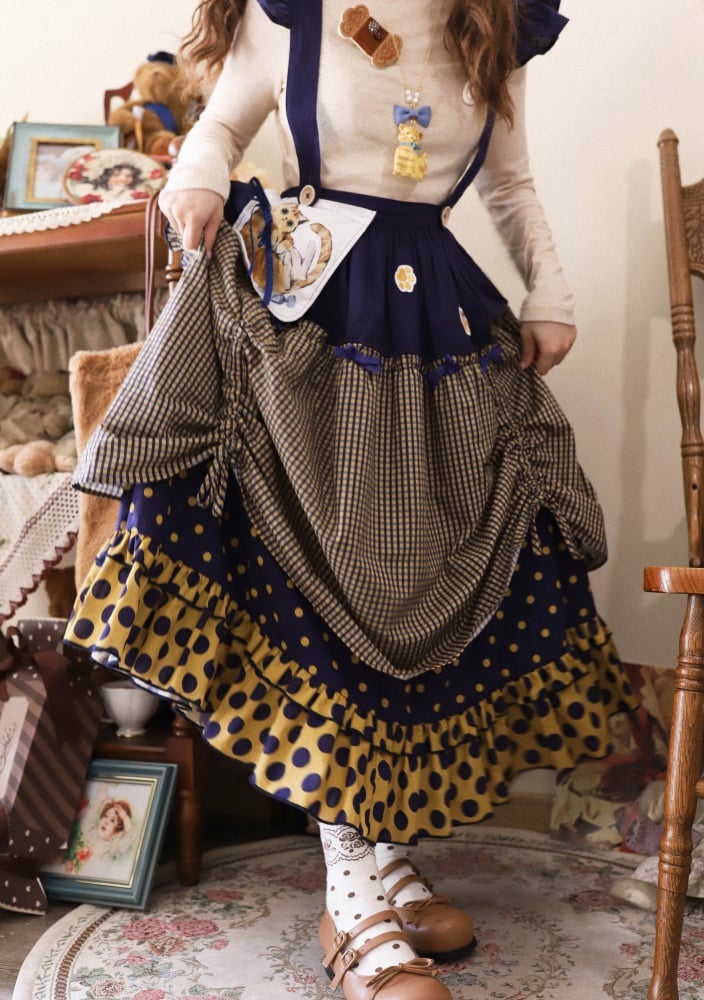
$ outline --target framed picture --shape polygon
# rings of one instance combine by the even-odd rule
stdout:
[[[95,759],[90,764],[82,797],[63,856],[40,872],[42,885],[50,898],[61,899],[139,909],[145,908],[162,845],[175,788],[178,766],[174,764]]]
[[[5,191],[5,210],[35,210],[51,208],[70,204],[63,186],[63,180],[66,168],[82,154],[102,148],[119,148],[121,139],[120,129],[116,126],[41,124],[29,122],[14,122]]]

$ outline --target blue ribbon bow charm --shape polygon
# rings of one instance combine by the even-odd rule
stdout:
[[[425,128],[429,125],[431,118],[431,107],[427,105],[419,107],[410,107],[398,105],[394,105],[394,123],[397,125],[413,120],[417,121],[419,125]]]

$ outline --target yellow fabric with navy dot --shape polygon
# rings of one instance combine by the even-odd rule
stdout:
[[[570,553],[549,513],[540,511],[532,543],[523,545],[505,598],[481,632],[453,662],[407,681],[372,669],[355,657],[314,611],[271,556],[246,518],[236,482],[230,482],[223,523],[195,501],[206,470],[201,466],[168,481],[135,488],[124,497],[118,530],[83,586],[67,634],[68,642],[99,654],[100,660],[132,675],[186,709],[198,711],[205,739],[216,749],[251,766],[255,784],[269,794],[304,809],[323,822],[351,824],[372,841],[412,842],[421,835],[448,836],[454,825],[481,820],[507,797],[511,776],[530,767],[568,768],[584,755],[603,756],[609,749],[608,716],[635,706],[609,632],[594,608],[583,563]]]

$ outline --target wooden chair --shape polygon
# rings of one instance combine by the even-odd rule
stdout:
[[[688,880],[691,867],[692,833],[697,797],[704,797],[704,783],[701,779],[704,742],[704,448],[700,419],[700,386],[695,355],[695,329],[692,275],[704,278],[704,180],[685,187],[681,182],[677,136],[669,129],[662,132],[659,141],[673,339],[677,355],[677,396],[682,425],[681,449],[690,564],[686,567],[646,567],[644,574],[645,591],[680,594],[688,597],[680,637],[666,781],[664,827],[659,856],[658,902],[653,972],[647,1000],[678,1000],[677,978],[678,964]]]
[[[112,108],[112,103],[114,98],[118,98],[121,102],[125,102],[129,100],[133,92],[134,86],[132,80],[130,82],[121,87],[114,89],[107,89],[104,93],[104,120],[107,125],[109,118]]]

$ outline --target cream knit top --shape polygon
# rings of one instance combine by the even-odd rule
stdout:
[[[485,120],[485,110],[475,106],[461,72],[444,47],[442,36],[449,2],[437,4],[421,0],[377,0],[374,12],[384,27],[402,37],[401,59],[393,66],[378,70],[350,40],[342,37],[337,28],[349,0],[324,0],[317,112],[323,187],[413,202],[440,203],[452,190],[476,149]],[[286,116],[286,75],[289,45],[289,30],[273,23],[255,0],[249,0],[222,72],[202,115],[187,137],[169,177],[167,190],[206,188],[227,197],[231,173],[269,113],[275,112],[281,146],[285,187],[298,185],[298,168],[295,147]],[[474,182],[520,273],[528,292],[520,311],[520,319],[573,323],[573,298],[566,284],[542,206],[536,194],[528,158],[525,129],[525,97],[526,67],[513,73],[511,88],[516,113],[512,129],[500,120],[496,121],[486,161]],[[393,104],[404,104],[405,86],[421,90],[421,103],[432,106],[432,120],[424,132],[423,149],[428,155],[428,172],[420,183],[392,174],[397,131],[393,119]]]

